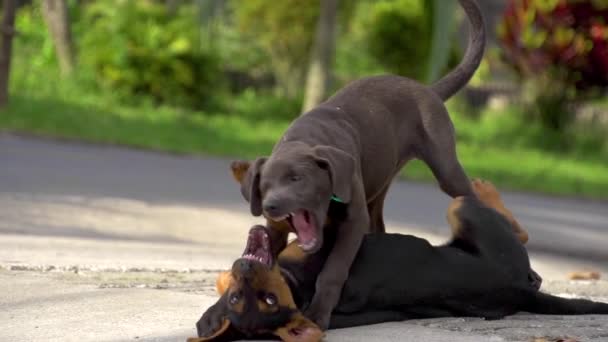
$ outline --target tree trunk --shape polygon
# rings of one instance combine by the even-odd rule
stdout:
[[[1,27],[0,26],[2,39],[0,47],[0,108],[5,107],[8,102],[8,96],[9,80],[10,66],[12,51],[12,39],[15,33],[14,26],[17,0],[4,0],[3,13]]]
[[[200,47],[204,47],[210,51],[218,51],[220,54],[222,50],[217,48],[218,40],[222,37],[218,33],[224,21],[226,6],[225,0],[197,0],[199,28],[199,39]]]
[[[167,13],[171,16],[175,15],[177,12],[178,8],[180,4],[180,0],[166,0],[165,3],[167,11]]]
[[[302,112],[306,112],[314,107],[324,100],[327,94],[330,83],[336,40],[336,27],[338,7],[339,0],[320,0],[320,13],[317,25],[315,38],[309,67],[307,76],[305,94]]]
[[[49,32],[53,40],[62,75],[67,75],[71,74],[75,66],[75,59],[70,27],[70,25],[67,4],[67,0],[42,0],[42,10],[44,18],[48,27]]]

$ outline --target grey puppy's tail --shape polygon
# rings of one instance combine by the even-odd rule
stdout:
[[[484,22],[481,12],[475,0],[458,0],[467,15],[470,25],[468,44],[464,57],[458,66],[438,81],[431,85],[431,89],[441,97],[445,101],[466,85],[473,75],[480,63],[484,53],[486,38],[486,34]]]
[[[540,292],[536,292],[532,294],[530,299],[526,302],[524,310],[531,313],[554,315],[572,315],[595,314],[608,314],[608,304],[582,299],[571,299],[563,298]]]

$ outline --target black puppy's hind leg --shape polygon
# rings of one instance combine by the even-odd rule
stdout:
[[[495,210],[484,205],[477,198],[465,197],[457,197],[450,205],[448,209],[447,218],[451,226],[454,239],[452,245],[457,247],[464,246],[496,264],[502,266],[506,272],[512,276],[514,280],[519,280],[523,283],[528,283],[527,279],[530,268],[528,256],[524,246],[519,242],[506,218]]]
[[[493,209],[486,206],[480,202],[477,198],[465,197],[457,197],[450,203],[447,213],[447,219],[451,227],[454,238],[463,239],[474,245],[488,257],[500,256],[506,254],[515,254],[519,255],[524,250],[523,246],[512,232],[510,225],[506,218]]]
[[[454,199],[450,204],[447,211],[447,220],[450,226],[452,237],[450,245],[461,249],[473,254],[478,254],[480,251],[475,230],[475,229],[461,220],[460,212],[466,205],[466,197],[460,196]]]

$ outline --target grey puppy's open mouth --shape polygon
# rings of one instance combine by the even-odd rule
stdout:
[[[298,244],[304,251],[310,251],[315,249],[319,240],[317,235],[318,231],[316,221],[312,213],[304,209],[300,209],[280,217],[272,218],[273,220],[278,221],[286,220],[289,224],[294,232],[297,234]]]

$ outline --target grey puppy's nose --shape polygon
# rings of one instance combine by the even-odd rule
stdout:
[[[278,215],[279,208],[279,204],[277,200],[270,199],[263,202],[263,209],[267,214],[271,216]]]

